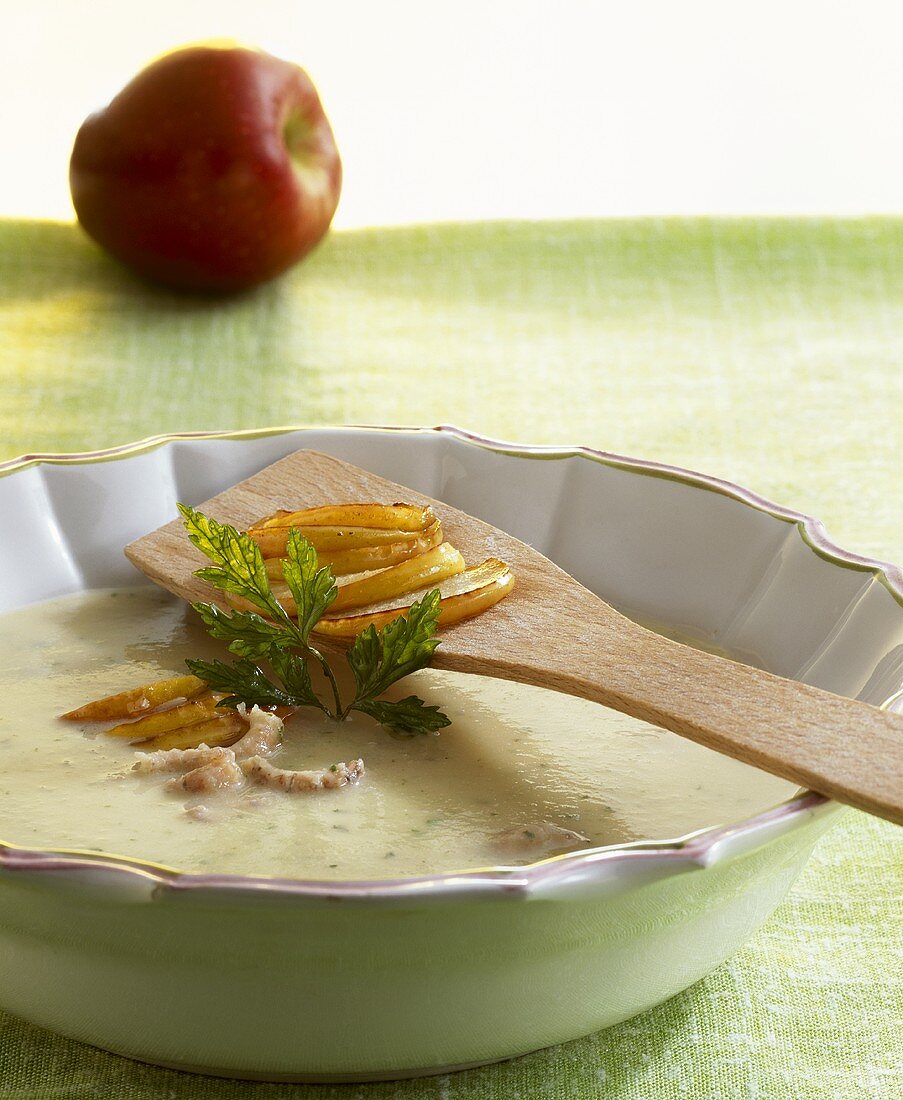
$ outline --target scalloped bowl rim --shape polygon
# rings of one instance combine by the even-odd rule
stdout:
[[[789,799],[737,823],[700,829],[674,839],[631,842],[585,849],[517,867],[498,866],[394,879],[366,880],[310,880],[262,876],[190,873],[130,857],[68,849],[31,849],[0,841],[0,870],[106,873],[146,881],[169,890],[236,891],[289,896],[295,898],[388,901],[458,896],[527,895],[589,875],[598,867],[604,873],[625,864],[637,867],[653,862],[667,874],[707,867],[764,843],[817,815],[839,810],[839,804],[813,791],[801,791]],[[159,434],[110,448],[80,452],[34,452],[0,463],[0,479],[39,464],[66,465],[97,463],[129,457],[180,441],[258,439],[311,430],[417,433],[448,436],[484,449],[529,459],[580,457],[609,466],[665,478],[730,497],[781,520],[795,524],[810,550],[837,566],[871,572],[903,607],[903,567],[847,551],[831,541],[821,520],[779,505],[738,484],[685,468],[582,446],[551,446],[500,441],[450,425],[419,427],[370,425],[294,425],[268,428]],[[895,704],[900,693],[885,705]]]

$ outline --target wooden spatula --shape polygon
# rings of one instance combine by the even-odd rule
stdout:
[[[199,506],[207,515],[242,528],[279,508],[293,509],[330,503],[367,502],[434,504],[446,536],[472,564],[494,555],[510,563],[517,577],[514,593],[483,615],[444,629],[434,666],[528,683],[593,700],[665,728],[728,755],[882,817],[903,824],[903,717],[671,641],[628,620],[531,547],[471,516],[335,458],[301,450]],[[189,542],[179,519],[125,547],[127,557],[152,580],[185,599],[222,602],[217,592],[191,574],[206,561]]]

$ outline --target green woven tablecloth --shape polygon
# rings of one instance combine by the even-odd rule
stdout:
[[[656,220],[419,227],[337,234],[287,279],[226,304],[186,298],[142,286],[99,253],[73,226],[0,222],[0,461],[24,451],[95,449],[162,432],[304,423],[458,424],[495,437],[546,443],[578,442],[714,472],[825,520],[834,539],[860,552],[893,560],[901,558],[900,466],[903,438],[903,220],[848,221]],[[424,1081],[371,1086],[315,1087],[228,1083],[145,1067],[61,1039],[0,1013],[0,1100],[195,1098],[278,1100],[458,1098],[584,1100],[899,1100],[903,1091],[903,831],[850,812],[821,843],[793,893],[751,943],[710,977],[656,1010],[595,1036],[499,1066]]]

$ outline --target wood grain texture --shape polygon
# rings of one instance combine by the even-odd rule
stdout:
[[[338,459],[311,451],[299,451],[199,506],[204,513],[241,528],[278,508],[297,508],[337,502],[431,503],[439,514],[447,537],[472,564],[494,555],[510,563],[518,579],[513,594],[486,614],[446,629],[433,665],[528,683],[590,699],[665,728],[728,755],[882,817],[903,824],[903,717],[666,639],[627,619],[529,546],[478,519]],[[206,561],[189,542],[179,519],[126,546],[126,555],[147,577],[185,599],[219,602],[218,594],[191,574]]]

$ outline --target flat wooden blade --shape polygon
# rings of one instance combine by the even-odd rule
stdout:
[[[334,503],[406,503],[433,506],[442,523],[445,538],[461,551],[469,565],[480,563],[488,557],[498,557],[509,563],[517,576],[516,591],[490,614],[496,628],[503,627],[499,619],[510,603],[522,604],[525,597],[549,586],[549,571],[576,588],[578,583],[522,542],[463,512],[334,457],[314,451],[299,450],[213,498],[196,505],[204,514],[242,529],[278,509],[297,509]],[[188,539],[180,517],[125,546],[125,554],[134,565],[156,583],[186,600],[211,602],[227,607],[222,595],[192,573],[209,563]],[[456,632],[468,624],[453,627]]]

